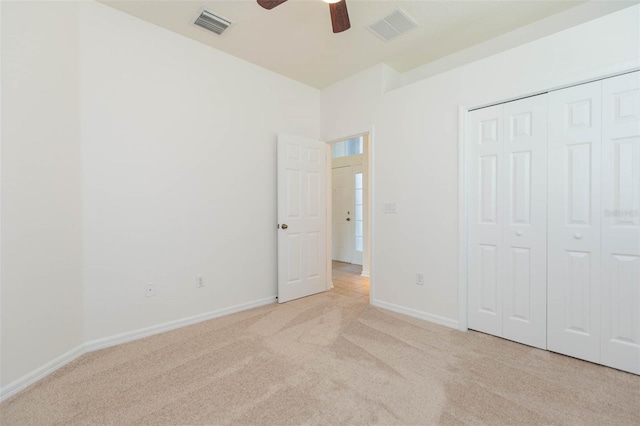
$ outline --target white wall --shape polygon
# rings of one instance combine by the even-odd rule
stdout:
[[[255,302],[272,300],[276,293],[276,222],[275,151],[276,131],[319,138],[319,91],[97,3],[2,2],[2,131],[1,350],[2,395],[3,399],[89,349],[100,339]],[[157,296],[144,298],[144,287],[152,282]],[[196,289],[196,276],[204,274],[205,288]]]
[[[372,118],[380,103],[381,98],[391,83],[400,77],[395,71],[385,64],[379,64],[362,72],[338,82],[322,90],[321,95],[321,140],[332,141],[371,131]]]
[[[319,138],[319,91],[311,88],[95,2],[82,5],[80,14],[81,112],[83,151],[84,274],[87,340],[91,340],[276,296],[276,225],[275,144],[277,131]],[[156,297],[143,297],[146,283],[155,285]],[[204,275],[206,287],[199,289],[194,285],[199,274]]]
[[[457,324],[459,316],[458,307],[458,164],[459,106],[474,107],[527,95],[568,84],[640,66],[640,11],[637,5],[521,46],[381,95],[374,107],[367,98],[358,106],[350,96],[377,84],[365,78],[340,82],[322,93],[323,135],[332,133],[334,126],[341,128],[371,126],[375,128],[373,145],[374,207],[374,248],[372,262],[375,303],[453,326]],[[382,206],[385,201],[397,201],[397,215],[382,215]],[[415,272],[425,272],[425,286],[415,285]],[[324,119],[334,116],[339,125]]]
[[[73,3],[34,3],[2,2],[2,122],[1,197],[2,245],[1,301],[2,329],[0,383],[3,387],[81,344],[83,340],[83,305],[81,237],[81,151],[79,133],[78,92],[77,5]]]

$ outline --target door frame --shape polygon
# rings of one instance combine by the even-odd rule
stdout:
[[[370,128],[338,138],[336,138],[326,141],[327,147],[327,188],[332,188],[332,168],[331,145],[338,142],[361,136],[363,136],[363,151],[368,154],[365,158],[366,167],[367,187],[365,191],[366,196],[365,209],[368,219],[365,224],[364,237],[365,241],[363,255],[363,271],[362,276],[369,277],[370,291],[369,303],[374,299],[374,228],[375,219],[373,206],[374,204],[374,167],[374,129],[372,125]],[[327,204],[327,277],[327,290],[333,288],[332,269],[332,196],[332,192],[328,189],[326,198]],[[368,265],[368,271],[364,268]]]
[[[458,158],[459,178],[458,199],[459,203],[458,216],[458,329],[462,331],[468,331],[468,291],[469,277],[468,273],[469,249],[469,231],[468,200],[470,184],[469,180],[470,176],[466,169],[468,162],[467,138],[468,126],[468,115],[471,111],[546,93],[592,82],[633,72],[640,71],[640,64],[636,59],[609,67],[589,72],[581,76],[569,76],[568,80],[560,81],[546,89],[508,97],[499,100],[493,99],[489,101],[470,105],[460,104],[458,108],[459,121],[458,138]]]

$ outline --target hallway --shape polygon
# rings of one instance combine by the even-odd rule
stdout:
[[[345,263],[333,260],[332,265],[333,281],[334,291],[346,295],[357,293],[368,297],[370,293],[369,278],[361,276],[362,266],[360,265]]]

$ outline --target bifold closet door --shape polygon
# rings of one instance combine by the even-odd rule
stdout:
[[[468,156],[469,182],[469,273],[468,290],[469,312],[469,328],[479,331],[502,337],[502,282],[504,276],[501,264],[504,258],[503,231],[505,199],[501,195],[500,185],[504,179],[503,156],[503,104],[469,112]]]
[[[545,94],[504,104],[504,166],[506,170],[502,191],[506,213],[503,228],[504,255],[503,304],[503,337],[512,340],[540,348],[546,348],[546,311],[547,213],[547,98]]]
[[[602,84],[603,101],[602,166],[602,196],[603,216],[601,222],[601,298],[601,363],[613,367],[640,374],[640,71],[604,80]]]
[[[549,115],[548,166],[549,174],[548,207],[548,320],[547,346],[549,350],[598,363],[600,356],[600,218],[601,107],[601,82],[599,81],[549,93]]]
[[[541,348],[546,348],[546,153],[547,128],[546,95],[533,97],[471,112],[469,130],[470,209],[469,214],[470,237],[469,282],[469,328]]]
[[[549,186],[548,297],[548,348],[560,353],[640,374],[640,76],[637,72],[553,92],[549,98],[549,180],[556,183]]]

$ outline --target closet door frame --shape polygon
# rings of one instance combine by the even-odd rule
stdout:
[[[458,159],[459,181],[458,198],[459,202],[458,223],[458,329],[462,331],[468,331],[469,317],[468,312],[469,306],[468,293],[469,277],[469,237],[470,233],[469,216],[470,175],[467,168],[469,163],[467,141],[469,119],[468,114],[473,110],[501,104],[532,96],[535,96],[574,86],[588,83],[634,72],[640,71],[637,61],[630,61],[611,67],[595,70],[574,80],[563,79],[544,89],[527,93],[521,93],[499,99],[487,99],[486,101],[468,105],[462,104],[458,106]]]

